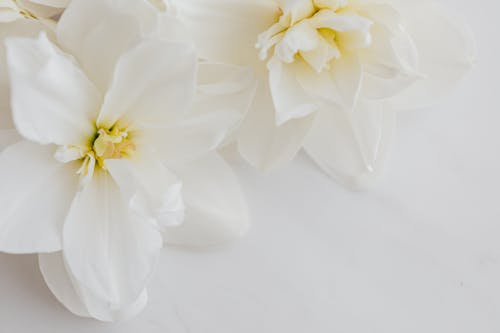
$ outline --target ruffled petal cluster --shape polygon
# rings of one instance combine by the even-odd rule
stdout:
[[[252,66],[258,75],[259,83],[257,96],[240,132],[238,142],[240,152],[246,160],[259,169],[268,170],[275,169],[291,161],[300,149],[304,149],[320,167],[332,177],[349,186],[364,186],[378,175],[391,142],[394,125],[394,112],[428,105],[448,91],[469,70],[475,59],[475,49],[473,40],[465,27],[450,19],[445,10],[431,1],[391,0],[266,0],[252,1],[226,0],[173,0],[177,15],[186,25],[196,41],[201,56],[207,60]]]

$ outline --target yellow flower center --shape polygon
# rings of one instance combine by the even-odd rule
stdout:
[[[92,145],[92,153],[99,167],[105,169],[104,162],[107,159],[120,159],[126,157],[130,157],[136,149],[135,144],[130,140],[128,132],[120,129],[116,126],[108,130],[102,128],[97,131],[95,140]]]
[[[371,20],[359,14],[359,10],[347,0],[301,0],[290,3],[290,5],[279,8],[277,22],[259,36],[256,46],[260,51],[259,56],[261,60],[266,60],[271,53],[271,59],[275,59],[288,64],[298,61],[304,61],[318,72],[329,69],[332,62],[343,55],[356,50],[369,47],[372,41],[370,32],[372,24]]]
[[[131,139],[128,129],[115,125],[110,128],[98,128],[93,136],[89,139],[87,144],[83,145],[72,145],[59,147],[55,155],[55,159],[63,163],[68,163],[74,161],[81,161],[81,167],[77,172],[82,178],[82,184],[91,179],[96,169],[107,171],[105,161],[109,159],[113,159],[130,158],[136,150],[136,146]]]

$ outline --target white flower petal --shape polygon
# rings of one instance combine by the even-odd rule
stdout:
[[[313,98],[308,95],[297,79],[297,64],[286,64],[281,62],[276,59],[272,59],[268,64],[269,70],[269,82],[275,108],[276,120],[276,125],[280,126],[293,119],[299,119],[304,118],[316,111],[318,107]]]
[[[301,51],[300,54],[304,59],[306,63],[313,67],[317,74],[322,73],[330,64],[332,60],[341,56],[340,50],[338,48],[336,44],[330,43],[321,37],[318,44],[317,48],[310,51]]]
[[[50,19],[58,14],[62,11],[61,7],[57,8],[52,6],[49,4],[42,3],[47,0],[16,0],[16,1],[22,9],[28,11],[36,17],[40,19]],[[52,1],[48,0],[47,3]]]
[[[372,31],[374,38],[372,46],[361,54],[363,64],[364,74],[363,89],[362,93],[365,98],[372,99],[384,99],[395,96],[403,91],[416,81],[422,77],[418,70],[418,53],[415,45],[410,35],[403,31],[396,34],[389,33],[385,29],[381,29],[379,25],[375,25]]]
[[[181,192],[182,185],[179,179],[171,172],[153,155],[144,153],[136,157],[131,161],[123,159],[112,159],[106,160],[106,167],[113,178],[117,183],[129,202],[130,208],[137,214],[147,219],[152,219],[151,224],[157,223],[162,228],[173,226],[181,224],[184,218],[184,205]]]
[[[138,297],[129,303],[125,304],[115,305],[109,303],[96,297],[88,290],[81,286],[79,293],[83,299],[91,317],[107,322],[113,322],[127,320],[132,318],[139,314],[145,307],[148,301],[148,294],[146,289],[143,289],[140,293]]]
[[[5,39],[11,37],[36,37],[43,28],[43,25],[34,20],[20,20],[10,23],[3,23],[0,32],[0,129],[10,129],[14,128],[11,115],[10,96],[10,86],[6,61]]]
[[[105,0],[114,10],[131,16],[138,20],[141,28],[142,34],[147,35],[156,33],[155,29],[164,30],[158,25],[164,18],[168,19],[170,15],[162,12],[160,16],[161,2],[162,4],[163,0],[118,1],[113,1]],[[177,27],[171,26],[169,28],[175,28]]]
[[[344,104],[343,98],[340,94],[340,88],[336,85],[343,82],[338,82],[334,77],[334,72],[330,70],[325,70],[319,73],[306,63],[296,63],[296,79],[309,96],[313,97],[317,104],[332,103],[340,106]]]
[[[48,146],[42,146],[26,141],[22,141],[4,150],[0,155],[0,251],[15,253],[33,253],[57,251],[61,249],[61,235],[63,223],[73,197],[77,190],[78,178],[76,174],[77,166],[73,164],[59,164],[53,157],[55,148]]]
[[[336,10],[340,8],[341,6],[345,6],[346,5],[348,0],[313,0],[313,4],[314,3],[316,7],[324,9],[329,9]]]
[[[418,50],[419,64],[419,72],[425,76],[416,82],[408,89],[394,98],[391,102],[395,109],[411,109],[429,106],[434,103],[456,85],[459,80],[469,71],[476,58],[476,49],[473,36],[464,24],[460,23],[446,15],[444,10],[439,5],[427,2],[417,3],[404,1],[397,8],[402,12],[406,29],[413,39]],[[439,38],[433,38],[429,36],[439,36]]]
[[[279,3],[285,17],[289,17],[290,23],[288,24],[294,24],[312,15],[315,11],[314,5],[313,1],[309,0],[278,0],[275,2]]]
[[[198,76],[198,89],[194,104],[188,113],[182,118],[168,126],[149,125],[143,135],[145,144],[153,146],[166,163],[197,159],[218,148],[229,140],[236,129],[241,122],[252,101],[256,86],[253,75],[249,70],[235,66],[205,63],[200,65]]]
[[[167,4],[168,3],[166,2],[170,0],[148,0],[155,8],[161,12],[165,12],[168,8]]]
[[[234,140],[238,130],[254,100],[257,87],[257,81],[253,72],[248,68],[231,65],[208,63],[201,63],[199,67],[197,81],[198,81],[197,94],[194,106],[191,111],[191,115],[197,114],[201,116],[212,111],[220,114],[224,118],[219,124],[220,132],[226,132],[225,144]],[[220,127],[224,124],[227,124],[225,128]],[[218,146],[214,141],[213,147]]]
[[[357,10],[359,14],[378,24],[382,25],[392,33],[397,33],[401,31],[402,18],[399,12],[392,6],[390,0],[388,3],[368,2],[363,2],[361,6],[357,7]]]
[[[128,319],[136,315],[143,309],[147,302],[147,294],[146,290],[142,291],[138,299],[131,303],[118,308],[111,305],[107,302],[97,298],[86,289],[77,283],[74,278],[70,274],[61,251],[53,254],[43,254],[39,255],[39,262],[40,270],[47,285],[57,299],[70,311],[76,315],[84,317],[93,317],[102,321],[112,321]]]
[[[42,5],[49,6],[57,8],[66,8],[69,4],[71,0],[30,0],[31,2],[36,3]]]
[[[168,13],[156,16],[155,22],[150,30],[152,35],[168,41],[177,42],[190,43],[194,44],[194,40],[192,40],[190,32],[186,28],[184,24],[176,17],[168,11]],[[145,22],[151,22],[150,20]]]
[[[14,122],[19,132],[26,138],[43,144],[54,143],[62,145],[67,144],[84,144],[94,131],[92,121],[100,103],[100,95],[93,85],[70,57],[62,52],[49,41],[45,33],[41,33],[38,39],[11,38],[7,40],[7,59],[11,83],[11,100]]]
[[[39,260],[39,267],[43,277],[48,287],[57,299],[61,303],[71,312],[76,315],[84,317],[90,317],[89,313],[85,305],[75,289],[73,285],[73,282],[65,266],[64,259],[61,251],[49,254],[41,254],[38,256]]]
[[[175,0],[171,2],[175,5],[180,19],[191,33],[199,49],[200,57],[211,61],[235,64],[255,64],[264,68],[264,64],[259,60],[255,45],[258,35],[266,30],[277,21],[280,13],[278,5],[272,1],[260,0],[215,0],[211,1],[201,0]]]
[[[116,10],[114,6],[118,6],[120,2],[114,3],[110,0],[73,0],[63,14],[58,24],[57,30],[58,40],[62,47],[74,54],[89,77],[102,92],[106,91],[112,79],[115,65],[119,57],[139,39],[141,32],[140,24],[138,20],[124,11]]]
[[[133,213],[112,178],[104,171],[95,172],[90,183],[86,185],[73,201],[69,214],[65,222],[63,234],[63,252],[68,267],[76,282],[97,298],[116,308],[120,308],[135,301],[141,294],[156,264],[162,244],[161,234],[151,224]]]
[[[331,69],[318,73],[305,64],[295,64],[294,68],[296,79],[299,84],[303,88],[316,104],[327,103],[333,103],[342,107],[347,110],[353,110],[356,106],[357,101],[360,96],[364,81],[364,75],[362,66],[357,56],[349,53],[344,53],[341,58],[332,61]]]
[[[16,5],[13,1],[9,0],[2,0],[0,3],[0,22],[3,23],[8,23],[13,22],[23,17],[20,13]]]
[[[189,246],[210,246],[230,241],[243,235],[249,227],[250,218],[243,194],[237,179],[230,167],[218,154],[212,153],[206,157],[192,162],[174,167],[175,172],[183,180],[183,194],[186,207],[186,214],[185,221],[181,226],[167,230],[164,234],[165,241],[170,244]]]
[[[356,106],[361,89],[363,80],[362,66],[357,55],[344,52],[341,58],[333,61],[331,70],[331,74],[336,85],[338,92],[342,99],[343,107],[347,110],[353,110]]]
[[[151,124],[158,126],[171,123],[172,119],[183,115],[192,104],[195,92],[196,82],[197,60],[194,49],[191,45],[157,40],[146,40],[124,54],[119,60],[116,66],[116,71],[110,89],[107,94],[98,121],[98,125],[108,127],[114,125],[117,120],[130,122],[134,128],[139,128],[144,125]]]
[[[315,29],[322,28],[328,28],[338,33],[359,31],[366,32],[369,30],[372,23],[369,19],[357,15],[343,14],[338,14],[333,12],[329,10],[319,12],[310,19],[310,23]],[[345,46],[350,47],[349,43],[345,44],[346,43],[340,43]]]
[[[297,54],[300,51],[308,52],[317,48],[320,42],[320,37],[316,29],[310,25],[308,21],[303,21],[298,23],[286,31],[282,40],[275,46],[275,56],[281,61],[288,63],[294,62]]]
[[[384,103],[360,102],[357,108],[352,112],[333,107],[321,110],[318,114],[313,126],[306,139],[304,146],[305,150],[322,169],[329,175],[350,187],[357,188],[369,185],[378,175],[386,155],[387,148],[392,138],[394,123],[394,113],[384,108]]]
[[[333,103],[342,107],[347,110],[354,110],[363,85],[364,75],[360,61],[356,55],[345,52],[341,58],[332,61],[331,69],[318,73],[311,67],[304,63],[299,63],[293,64],[293,71],[296,82],[310,98],[311,102],[317,105],[326,103],[329,104]],[[295,88],[299,91],[299,86]]]
[[[195,159],[217,149],[225,140],[233,127],[241,121],[241,116],[236,112],[224,110],[207,110],[206,114],[196,114],[170,126],[153,128],[151,127],[147,129],[146,138],[145,142],[152,142],[152,145],[165,163],[189,160]]]
[[[291,161],[295,156],[301,147],[305,136],[310,128],[314,114],[302,119],[293,119],[280,126],[276,126],[276,121],[275,112],[269,89],[267,82],[259,82],[260,84],[258,88],[256,97],[251,109],[241,127],[238,143],[238,147],[241,154],[250,164],[259,169],[268,171],[279,167]]]

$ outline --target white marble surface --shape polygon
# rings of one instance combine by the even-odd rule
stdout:
[[[435,108],[401,114],[396,143],[385,175],[375,189],[360,193],[350,192],[331,182],[303,156],[281,173],[261,176],[237,160],[236,165],[253,212],[254,227],[246,238],[230,246],[205,252],[165,249],[158,272],[150,285],[150,304],[138,318],[123,323],[105,324],[73,316],[57,303],[43,283],[35,257],[0,255],[0,332],[77,333],[81,332],[212,333],[336,333],[498,333],[500,329],[500,75],[499,19],[500,6],[497,0],[448,0],[444,2],[470,23],[478,39],[480,63],[455,92]]]

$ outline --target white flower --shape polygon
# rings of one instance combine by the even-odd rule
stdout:
[[[253,97],[255,83],[248,71],[232,66],[198,63],[192,44],[166,40],[159,26],[148,32],[142,18],[155,16],[141,0],[117,3],[111,0],[74,0],[64,13],[57,27],[57,46],[42,32],[38,38],[7,38],[7,61],[10,78],[13,122],[23,140],[8,147],[0,155],[0,251],[12,253],[40,253],[40,267],[47,284],[58,299],[73,313],[103,320],[113,320],[133,315],[142,309],[147,299],[146,284],[154,268],[163,242],[186,245],[209,245],[241,235],[248,227],[249,218],[241,190],[230,168],[215,151],[227,134],[240,121],[241,111],[248,107]],[[163,16],[162,27],[176,25]],[[145,14],[138,21],[132,12]]]
[[[328,174],[351,185],[362,185],[378,173],[391,138],[394,122],[393,111],[425,106],[450,89],[470,67],[475,54],[472,40],[462,27],[451,21],[441,8],[428,1],[396,0],[173,0],[179,18],[184,21],[196,40],[202,57],[209,60],[237,64],[253,65],[259,75],[260,84],[255,102],[241,130],[239,141],[239,151],[250,163],[261,169],[273,169],[290,161],[302,147]]]

